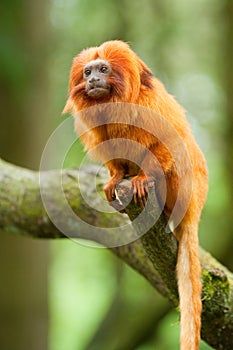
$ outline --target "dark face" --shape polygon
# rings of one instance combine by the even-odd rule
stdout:
[[[108,96],[110,93],[111,87],[109,83],[108,82],[108,78],[111,73],[111,68],[108,62],[104,60],[98,59],[92,61],[85,65],[84,69],[83,76],[86,81],[86,87],[85,89],[88,96],[94,99],[104,98]]]

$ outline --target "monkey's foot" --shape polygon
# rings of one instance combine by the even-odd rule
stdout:
[[[144,208],[146,204],[148,194],[149,190],[149,187],[154,187],[155,183],[154,179],[151,177],[147,177],[144,175],[136,175],[131,181],[133,187],[134,201],[136,205],[139,201],[140,206]]]

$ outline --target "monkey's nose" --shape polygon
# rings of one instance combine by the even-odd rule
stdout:
[[[94,76],[90,78],[89,81],[90,84],[93,84],[100,81],[100,78]]]

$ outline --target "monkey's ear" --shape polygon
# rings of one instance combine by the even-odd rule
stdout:
[[[69,113],[67,112],[71,112],[72,114],[73,108],[73,104],[70,98],[68,98],[65,106],[62,112],[63,115]]]
[[[153,72],[152,74],[152,72],[147,66],[141,59],[137,57],[139,70],[140,74],[140,76],[141,84],[142,84],[150,88],[152,87]]]

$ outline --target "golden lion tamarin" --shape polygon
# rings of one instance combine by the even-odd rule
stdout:
[[[201,287],[198,239],[198,225],[202,209],[206,199],[207,189],[207,170],[205,160],[192,134],[183,109],[167,91],[162,83],[154,77],[151,71],[145,64],[130,48],[127,44],[121,41],[108,41],[98,47],[94,47],[84,50],[74,58],[70,75],[69,96],[63,112],[71,112],[75,117],[75,127],[77,132],[82,133],[81,139],[85,146],[86,150],[91,151],[108,140],[125,139],[132,141],[142,147],[132,147],[126,143],[122,145],[115,156],[114,146],[100,147],[97,151],[93,151],[93,157],[105,163],[110,172],[111,178],[104,188],[107,199],[110,203],[115,197],[115,187],[125,176],[133,176],[132,183],[135,202],[139,202],[141,206],[145,205],[148,192],[148,181],[154,180],[158,194],[160,189],[161,168],[166,180],[167,189],[164,210],[166,217],[170,217],[178,197],[180,208],[184,210],[184,214],[176,225],[174,233],[179,243],[177,267],[177,277],[180,302],[181,322],[180,350],[198,350],[200,341],[201,313],[202,308],[201,297]],[[182,147],[186,150],[190,162],[189,167],[180,156],[180,151]],[[149,113],[135,112],[135,106],[143,106],[155,113]],[[166,123],[173,128],[182,142],[176,140],[166,127]],[[121,103],[128,103],[131,107],[122,110],[113,106]],[[157,114],[163,117],[164,123],[158,122]],[[99,124],[95,122],[101,118],[107,122]],[[152,131],[159,130],[161,138]],[[173,155],[182,159],[177,163]],[[85,111],[92,106],[89,116]],[[191,184],[189,189],[183,183]],[[133,123],[138,120],[142,124]],[[188,198],[187,194],[188,190],[191,194]],[[183,191],[178,191],[181,186]]]

